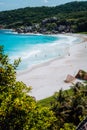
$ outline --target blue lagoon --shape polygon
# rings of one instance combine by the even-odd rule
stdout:
[[[75,43],[76,43],[77,39],[76,37],[68,36],[62,34],[60,35],[44,35],[24,34],[15,34],[17,33],[10,31],[12,30],[0,30],[0,45],[3,45],[5,53],[9,55],[9,57],[11,60],[12,61],[15,59],[21,58],[22,61],[20,65],[19,64],[19,69],[21,70],[26,69],[30,66],[36,64],[42,63],[55,58],[60,58],[64,56],[68,53],[69,49],[69,47]]]

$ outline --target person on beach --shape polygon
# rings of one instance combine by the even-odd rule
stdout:
[[[68,56],[70,56],[70,53],[68,53]]]

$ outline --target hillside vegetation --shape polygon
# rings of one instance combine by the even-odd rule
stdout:
[[[4,27],[5,28],[12,28],[17,29],[21,28],[22,29],[18,31],[20,32],[22,31],[25,32],[36,32],[45,33],[49,32],[53,33],[66,32],[87,32],[87,3],[86,1],[84,2],[72,2],[62,5],[54,7],[30,7],[19,9],[8,11],[6,11],[0,12],[0,25]]]

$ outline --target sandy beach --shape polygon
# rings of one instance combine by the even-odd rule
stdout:
[[[19,72],[17,72],[17,79],[18,81],[22,81],[28,86],[32,86],[32,90],[29,94],[33,96],[38,100],[48,97],[52,95],[57,91],[58,91],[62,88],[63,90],[68,89],[73,85],[70,83],[65,83],[64,80],[65,80],[67,75],[69,74],[73,76],[75,76],[79,70],[80,69],[87,71],[87,37],[86,35],[82,35],[78,34],[80,35],[76,35],[84,40],[80,43],[70,47],[69,52],[66,56],[60,59],[58,58],[57,60],[57,58],[53,60],[37,65],[33,66],[27,70]]]

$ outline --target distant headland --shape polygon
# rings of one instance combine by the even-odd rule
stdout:
[[[62,5],[54,7],[30,7],[19,9],[12,10],[10,11],[6,11],[0,12],[0,28],[11,29],[13,29],[19,33],[35,33],[50,34],[67,33],[68,33],[87,32],[87,1],[82,1],[78,2],[72,2]]]

